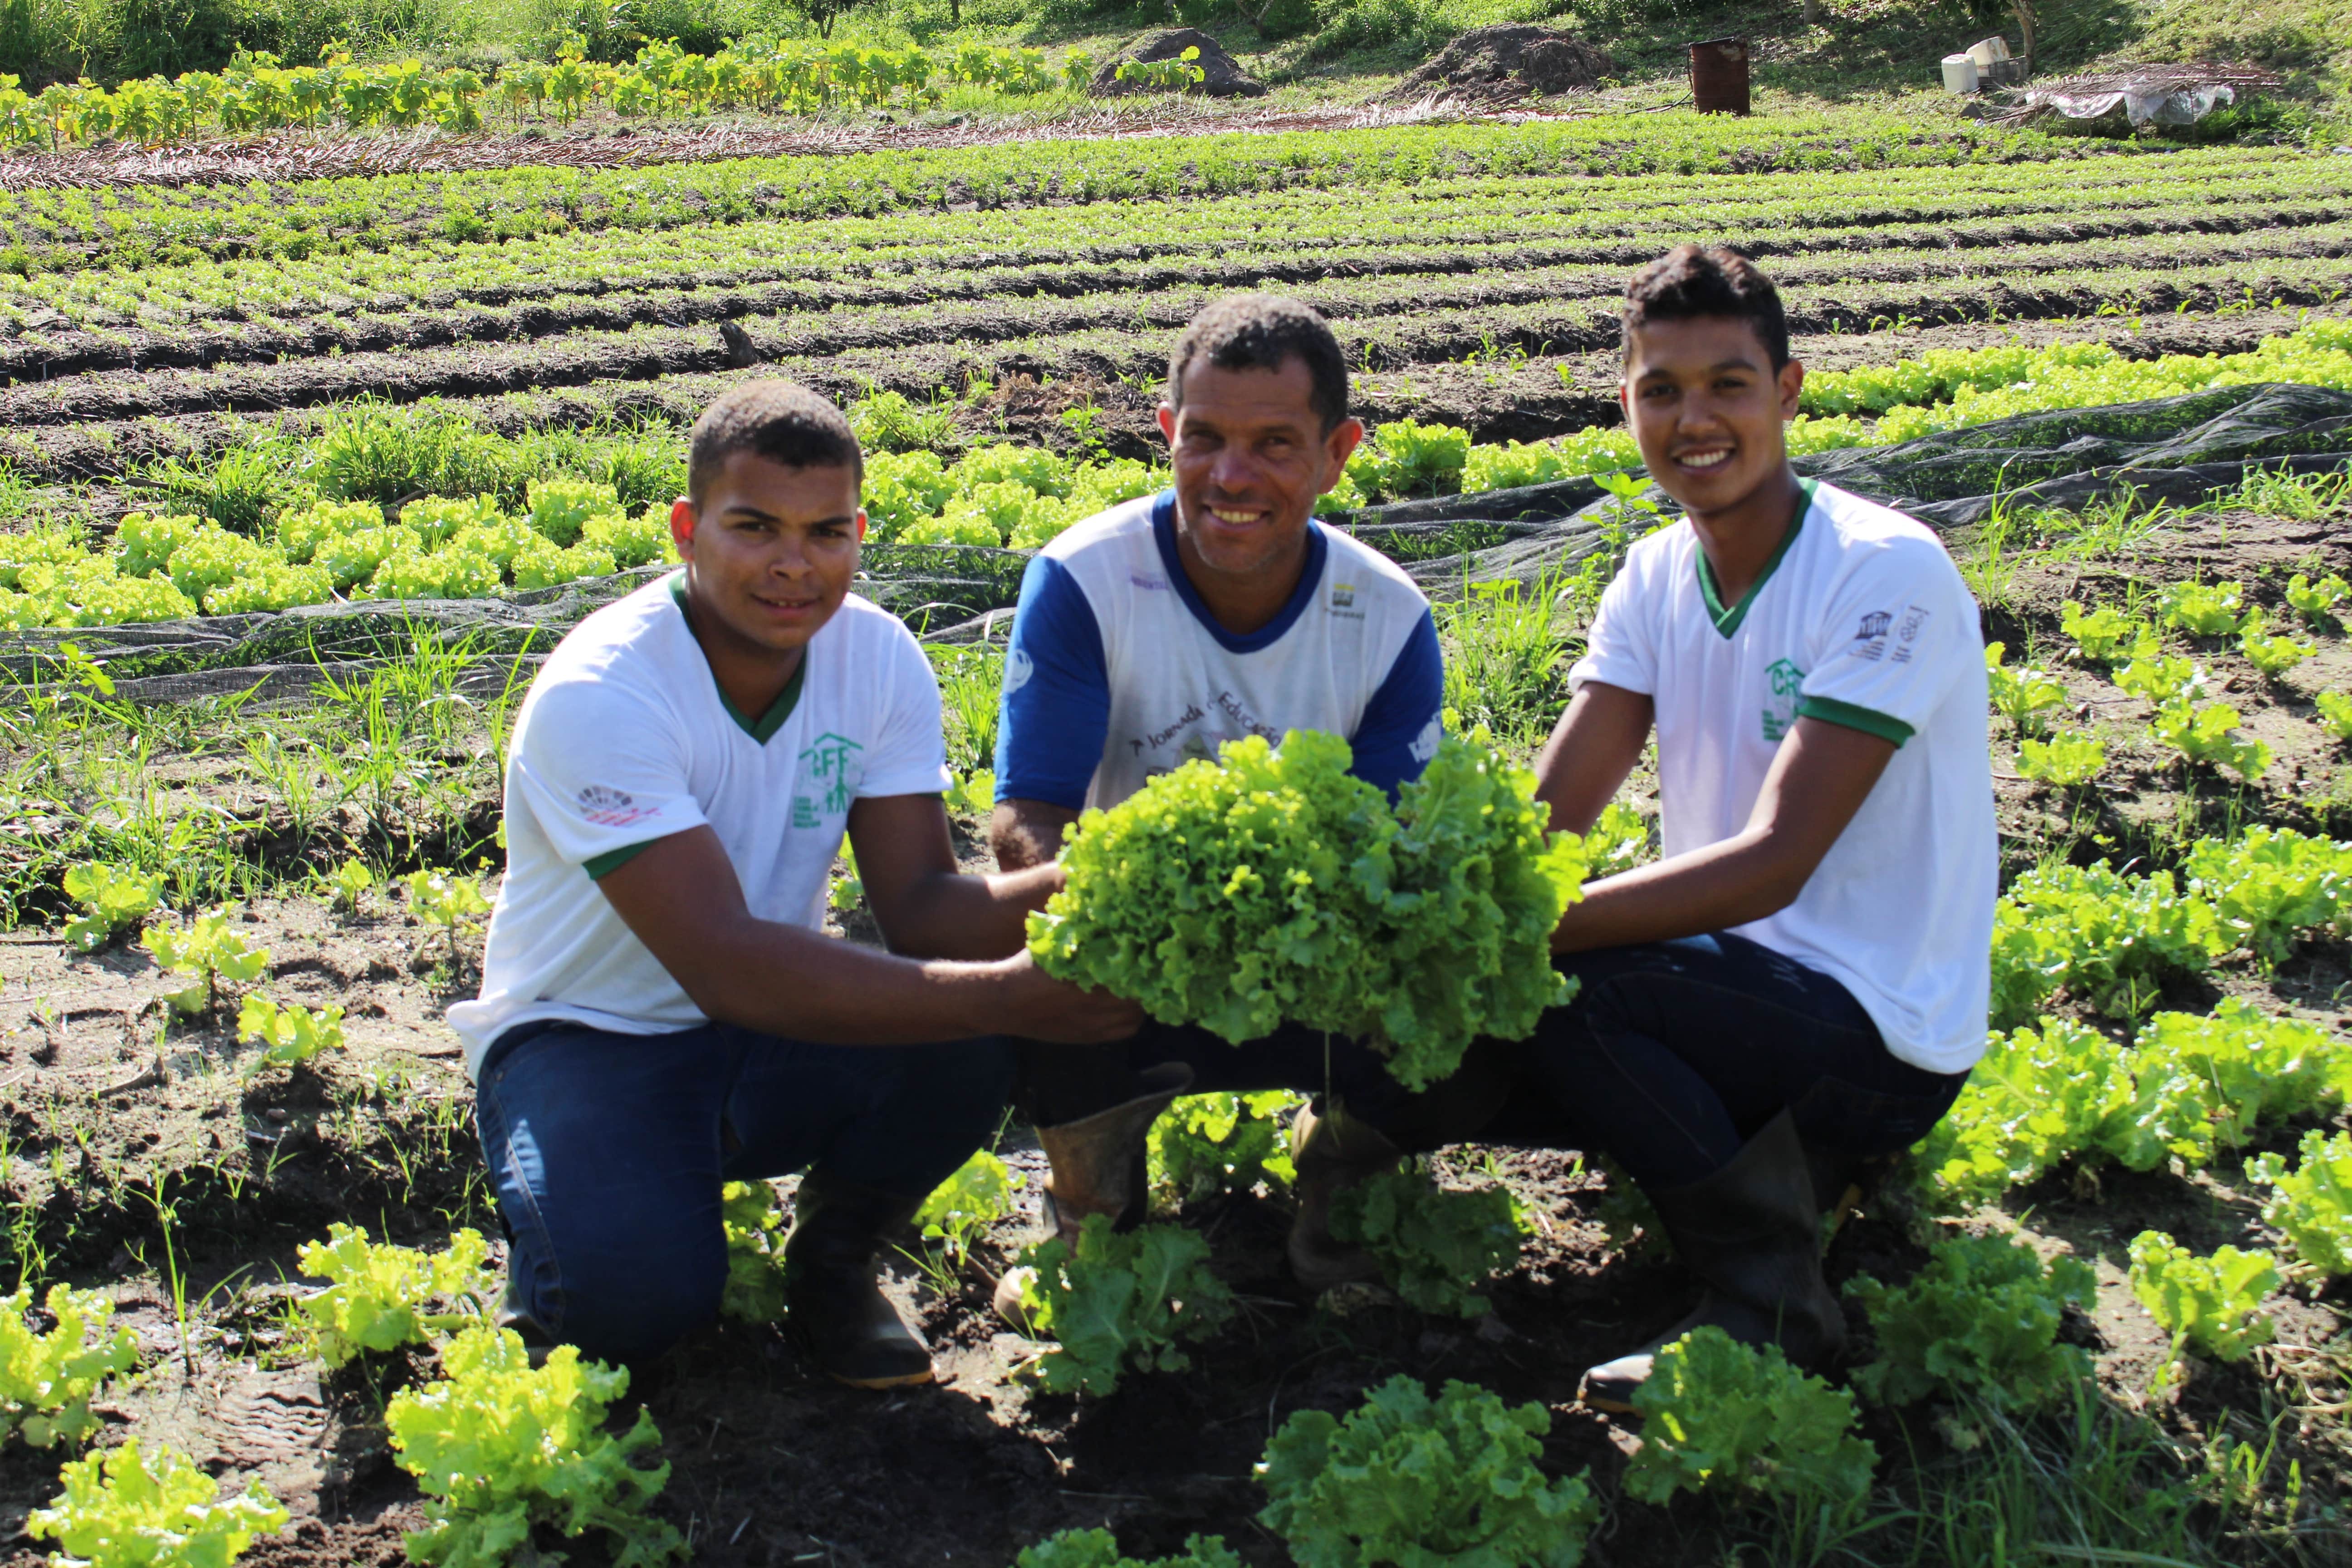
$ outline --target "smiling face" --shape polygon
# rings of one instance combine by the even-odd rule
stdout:
[[[1780,479],[1787,460],[1783,422],[1795,416],[1803,378],[1802,364],[1792,361],[1774,372],[1764,343],[1752,327],[1737,317],[1698,317],[1649,321],[1628,330],[1621,398],[1643,460],[1654,480],[1688,512],[1702,518],[1731,510]]]
[[[681,498],[673,507],[671,524],[678,552],[688,563],[688,593],[698,626],[723,637],[736,654],[796,655],[841,606],[855,574],[866,523],[852,470],[843,466],[787,467],[748,450],[735,450],[706,484],[699,501]]]
[[[1261,588],[1275,575],[1285,595],[1295,582],[1316,500],[1336,484],[1363,430],[1350,418],[1327,433],[1312,404],[1312,379],[1306,362],[1293,355],[1276,368],[1223,369],[1201,357],[1184,369],[1181,409],[1162,405],[1158,417],[1172,450],[1180,550],[1203,595],[1214,604],[1216,584]]]

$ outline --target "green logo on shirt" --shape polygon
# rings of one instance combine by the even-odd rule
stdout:
[[[1805,673],[1790,660],[1782,658],[1770,665],[1766,671],[1770,686],[1769,698],[1761,713],[1762,736],[1768,742],[1779,743],[1792,727],[1796,714],[1796,704]]]
[[[853,754],[863,751],[859,743],[828,731],[798,754],[811,778],[826,784],[820,808],[825,815],[846,811],[857,782],[857,763]],[[801,809],[808,798],[803,795],[794,800],[794,826],[803,826]]]

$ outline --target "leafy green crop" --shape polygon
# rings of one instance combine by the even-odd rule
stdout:
[[[1402,1300],[1418,1310],[1471,1318],[1486,1314],[1490,1304],[1473,1291],[1491,1274],[1517,1264],[1526,1227],[1516,1201],[1507,1188],[1499,1186],[1475,1191],[1451,1191],[1439,1188],[1417,1162],[1408,1168],[1381,1173],[1341,1193],[1332,1205],[1331,1231],[1339,1240],[1361,1247],[1381,1264],[1384,1279]]]
[[[2164,1232],[2151,1230],[2141,1233],[2129,1246],[2129,1280],[2137,1296],[2160,1327],[2173,1334],[2176,1352],[2185,1343],[2221,1361],[2237,1361],[2275,1336],[2275,1324],[2258,1310],[2263,1300],[2279,1286],[2279,1276],[2270,1254],[2223,1246],[2207,1258],[2199,1258]]]
[[[2179,702],[2190,702],[2204,695],[2208,688],[2208,672],[2189,658],[2158,654],[2151,642],[2139,648],[2133,658],[2114,674],[2115,684],[2120,689],[2160,706]]]
[[[2283,828],[2257,825],[2234,840],[2204,839],[2191,847],[2184,866],[2187,891],[2208,901],[2236,941],[2268,968],[2288,957],[2294,937],[2303,931],[2326,926],[2341,933],[2352,910],[2352,846]]]
[[[2066,695],[2064,686],[2046,670],[2030,667],[2011,668],[2004,665],[2005,645],[1997,641],[1987,645],[1984,653],[1992,707],[2021,731],[2039,724],[2038,713],[2063,703]]]
[[[129,1371],[137,1362],[136,1341],[128,1328],[107,1329],[114,1306],[101,1292],[79,1292],[61,1284],[51,1287],[42,1305],[55,1323],[47,1332],[33,1332],[25,1321],[33,1295],[25,1286],[0,1300],[0,1438],[16,1430],[33,1447],[46,1448],[57,1442],[79,1443],[98,1426],[88,1410],[89,1400],[108,1376]]]
[[[2315,701],[2319,711],[2321,727],[2339,742],[2352,742],[2352,695],[2324,689],[2315,695]]]
[[[226,1568],[258,1537],[282,1529],[290,1517],[257,1477],[249,1479],[244,1491],[223,1500],[215,1479],[185,1457],[163,1447],[144,1448],[135,1436],[113,1449],[67,1464],[59,1474],[66,1489],[48,1507],[32,1511],[26,1523],[26,1533],[56,1540],[64,1550],[49,1561],[77,1568]]]
[[[271,958],[268,950],[252,947],[231,927],[238,908],[231,905],[198,916],[185,930],[158,924],[146,927],[142,938],[163,968],[185,981],[163,998],[183,1016],[202,1015],[216,1004],[222,986],[247,984],[266,971]]]
[[[1932,1192],[1947,1208],[1991,1200],[2009,1187],[2032,1182],[2063,1161],[2095,1146],[2105,1131],[2133,1106],[2137,1089],[2118,1047],[2095,1031],[2063,1019],[2050,1019],[2041,1026],[1994,1037],[1948,1113],[1937,1122],[1915,1156]]]
[[[305,1243],[297,1252],[300,1272],[331,1283],[300,1303],[311,1324],[320,1359],[330,1367],[340,1367],[365,1352],[380,1352],[430,1341],[432,1334],[479,1321],[472,1313],[431,1313],[425,1310],[435,1299],[473,1299],[478,1306],[490,1295],[494,1283],[484,1272],[488,1250],[482,1236],[469,1227],[454,1232],[448,1249],[436,1256],[401,1246],[371,1243],[362,1230],[341,1222],[331,1224],[328,1241]]]
[[[1057,1237],[1025,1247],[1015,1266],[1024,1270],[1022,1302],[1029,1321],[1059,1342],[1034,1364],[1034,1375],[1046,1392],[1108,1394],[1116,1390],[1123,1369],[1173,1372],[1191,1365],[1178,1342],[1204,1340],[1232,1314],[1231,1291],[1207,1269],[1208,1245],[1198,1234],[1173,1226],[1148,1225],[1128,1233],[1113,1232],[1108,1217],[1096,1214],[1084,1220],[1076,1251]]]
[[[2265,676],[2275,679],[2317,651],[2313,644],[2289,635],[2272,633],[2261,610],[2249,612],[2241,632],[2241,652]]]
[[[2251,784],[2265,773],[2273,756],[2266,743],[2236,734],[2241,716],[2236,709],[2220,701],[2200,707],[2186,699],[2163,703],[2151,721],[2147,735],[2153,742],[2172,747],[2191,762],[2227,765]]]
[[[237,1037],[240,1041],[261,1041],[265,1047],[251,1066],[255,1072],[272,1066],[299,1066],[309,1062],[322,1051],[344,1047],[343,1010],[340,1005],[313,1010],[295,1005],[280,1005],[257,992],[245,997],[238,1019]]]
[[[785,1311],[782,1279],[783,1217],[774,1188],[765,1182],[728,1182],[721,1188],[722,1227],[727,1246],[728,1277],[722,1290],[720,1310],[724,1315],[751,1323],[780,1321]]]
[[[474,919],[489,914],[492,907],[476,879],[455,870],[422,869],[402,878],[412,907],[420,920],[443,928],[453,962],[458,954],[461,937]]]
[[[62,881],[66,893],[83,906],[84,913],[68,923],[65,930],[66,940],[80,952],[91,952],[105,945],[118,933],[142,921],[160,904],[164,879],[160,873],[147,874],[98,863],[84,863],[68,868]]]
[[[363,861],[349,858],[327,878],[333,903],[346,910],[356,911],[362,897],[374,886],[375,879]]]
[[[1656,824],[1623,804],[1613,800],[1603,811],[1598,822],[1585,837],[1585,880],[1593,880],[1621,873],[1654,857]]]
[[[2066,1305],[2087,1306],[2095,1292],[2095,1276],[2074,1258],[2058,1257],[2046,1267],[2031,1247],[2012,1237],[1961,1236],[1937,1242],[1926,1267],[1906,1284],[1889,1288],[1865,1273],[1849,1280],[1844,1292],[1862,1302],[1879,1342],[1876,1361],[1854,1370],[1851,1379],[1864,1396],[1885,1405],[1904,1405],[1934,1394],[1948,1398],[1982,1398],[2010,1409],[2032,1408],[2059,1397],[2089,1373],[2088,1360],[2080,1350],[2055,1342]]]
[[[2137,1088],[2131,1109],[2110,1121],[2100,1140],[2122,1163],[2134,1169],[2151,1169],[2175,1155],[2193,1169],[2209,1163],[2218,1144],[2240,1145],[2255,1126],[2342,1102],[2352,1070],[2341,1039],[2299,1019],[2270,1016],[2242,999],[2228,998],[2209,1016],[2166,1012],[2151,1017],[2136,1040],[2129,1062]]]
[[[669,1478],[669,1465],[640,1469],[631,1460],[661,1442],[650,1413],[642,1409],[625,1436],[604,1432],[607,1406],[627,1391],[629,1373],[580,1359],[575,1346],[557,1346],[538,1369],[518,1333],[479,1324],[457,1336],[442,1352],[443,1378],[398,1392],[384,1413],[392,1447],[425,1497],[426,1529],[405,1537],[411,1561],[456,1568],[497,1568],[530,1539],[534,1523],[551,1524],[569,1539],[599,1528],[611,1537],[613,1568],[650,1568],[685,1556],[686,1543],[674,1527],[644,1511]]]
[[[2104,605],[2089,611],[2070,600],[2063,608],[2062,628],[2087,661],[2103,664],[2153,655],[2156,649],[2147,623],[2127,616],[2111,605]]]
[[[2063,788],[2086,784],[2104,768],[2106,755],[2105,743],[2095,736],[2081,731],[2062,731],[2043,740],[2028,735],[2019,741],[2018,772],[2025,777]]]
[[[913,1218],[925,1239],[940,1241],[959,1262],[968,1255],[971,1241],[1011,1211],[1015,1182],[1004,1162],[990,1151],[980,1150],[928,1196]]]
[[[1482,1387],[1450,1379],[1433,1400],[1415,1379],[1399,1375],[1367,1392],[1363,1403],[1341,1419],[1312,1408],[1293,1413],[1274,1436],[1257,1472],[1270,1500],[1258,1519],[1284,1539],[1298,1568],[1373,1568],[1379,1564],[1410,1564],[1421,1568],[1574,1568],[1600,1511],[1582,1476],[1548,1479],[1535,1465],[1551,1418],[1539,1402],[1511,1408]]]
[[[1147,1561],[1129,1558],[1119,1552],[1115,1537],[1104,1529],[1063,1531],[1020,1552],[1014,1568],[1244,1568],[1241,1559],[1227,1547],[1222,1537],[1190,1536],[1183,1554]]]
[[[2352,596],[2352,587],[2338,574],[2331,574],[2315,582],[2305,574],[2298,572],[2290,578],[2284,595],[2289,605],[2313,626],[2325,626],[2336,623],[2337,606],[2348,596]]]
[[[1407,784],[1393,813],[1380,791],[1348,775],[1348,743],[1328,734],[1292,731],[1278,753],[1257,736],[1225,745],[1220,764],[1198,760],[1160,776],[1108,812],[1087,812],[1063,856],[1068,883],[1030,923],[1030,951],[1049,974],[1129,996],[1162,1023],[1198,1023],[1234,1044],[1262,1037],[1286,1019],[1373,1043],[1398,1080],[1416,1089],[1452,1073],[1474,1037],[1523,1037],[1570,990],[1549,961],[1549,936],[1581,881],[1582,841],[1546,832],[1531,776],[1484,744],[1446,740],[1422,779]]]
[[[2245,1172],[2251,1180],[2274,1189],[2263,1210],[2263,1219],[2286,1236],[2301,1265],[2325,1278],[2352,1273],[2352,1134],[2315,1130],[2305,1132],[2298,1148],[2298,1167],[2290,1173],[2279,1154],[2265,1152],[2248,1162]]]
[[[2237,630],[2243,601],[2240,583],[2225,582],[2210,584],[2186,582],[2172,584],[2163,595],[2164,617],[2167,623],[2197,636],[2224,637]]]
[[[1298,1095],[1280,1089],[1251,1093],[1216,1093],[1181,1097],[1154,1121],[1148,1136],[1148,1153],[1154,1184],[1175,1193],[1180,1201],[1198,1201],[1225,1192],[1248,1193],[1263,1181],[1287,1185],[1296,1178],[1286,1140],[1289,1117],[1303,1101]]]
[[[2153,1004],[2160,977],[2168,971],[2201,972],[2233,944],[2210,906],[2200,898],[2179,893],[2169,871],[2131,878],[2102,865],[2084,868],[2060,865],[2036,868],[2020,877],[1997,906],[1992,944],[1992,1020],[1997,1028],[2030,1019],[2049,993],[2062,984],[2109,1016],[2136,1016]]]
[[[1676,1493],[1724,1488],[1810,1506],[1852,1507],[1866,1496],[1877,1459],[1874,1445],[1852,1434],[1856,1414],[1853,1395],[1794,1368],[1777,1346],[1748,1347],[1710,1324],[1693,1331],[1656,1353],[1651,1373],[1633,1397],[1635,1411],[1644,1418],[1643,1445],[1624,1473],[1624,1490],[1641,1500],[1662,1504]]]

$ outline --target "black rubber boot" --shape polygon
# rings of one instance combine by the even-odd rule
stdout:
[[[909,1221],[924,1199],[841,1181],[817,1169],[803,1178],[793,1204],[793,1223],[782,1247],[787,1330],[819,1371],[848,1386],[879,1389],[930,1383],[934,1374],[928,1348],[919,1333],[901,1320],[876,1283],[876,1258],[888,1236]]]
[[[1070,1122],[1036,1128],[1037,1138],[1051,1164],[1041,1205],[1048,1237],[1057,1236],[1075,1248],[1085,1217],[1099,1213],[1125,1229],[1141,1221],[1149,1201],[1145,1137],[1153,1121],[1192,1085],[1194,1074],[1189,1064],[1161,1063],[1135,1075],[1139,1094],[1121,1103]],[[992,1296],[992,1308],[1002,1319],[1024,1334],[1032,1329],[1021,1304],[1023,1271],[1016,1268],[1001,1279]]]
[[[1293,1123],[1294,1196],[1297,1206],[1287,1241],[1287,1256],[1295,1277],[1301,1285],[1318,1293],[1344,1284],[1380,1279],[1381,1266],[1367,1251],[1340,1241],[1330,1234],[1331,1205],[1340,1194],[1396,1165],[1407,1152],[1386,1135],[1333,1104],[1319,1115],[1310,1107],[1301,1107]]]
[[[1714,1325],[1751,1346],[1776,1342],[1797,1365],[1811,1367],[1829,1362],[1843,1345],[1845,1327],[1839,1303],[1822,1275],[1822,1211],[1815,1199],[1807,1151],[1786,1111],[1764,1127],[1723,1169],[1696,1183],[1648,1194],[1680,1258],[1708,1287],[1697,1310],[1644,1347],[1588,1370],[1579,1396],[1586,1405],[1603,1410],[1624,1412],[1650,1372],[1654,1352],[1696,1327]]]

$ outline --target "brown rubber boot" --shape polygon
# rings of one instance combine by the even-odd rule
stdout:
[[[787,1330],[817,1369],[836,1381],[854,1387],[881,1389],[930,1383],[934,1374],[928,1348],[919,1332],[903,1321],[876,1283],[876,1258],[888,1237],[908,1222],[924,1199],[840,1181],[817,1169],[803,1177],[793,1203],[793,1223],[782,1248]]]
[[[1292,1141],[1297,1209],[1287,1241],[1287,1257],[1298,1283],[1318,1293],[1349,1283],[1379,1279],[1380,1265],[1366,1250],[1339,1241],[1330,1232],[1332,1204],[1339,1194],[1394,1166],[1407,1152],[1378,1130],[1348,1116],[1341,1106],[1331,1104],[1320,1116],[1310,1107],[1302,1107],[1293,1121]]]
[[[1075,1249],[1084,1219],[1099,1213],[1123,1227],[1140,1221],[1149,1201],[1145,1138],[1153,1121],[1192,1085],[1194,1074],[1190,1065],[1169,1061],[1136,1074],[1140,1093],[1121,1103],[1077,1120],[1034,1131],[1051,1165],[1041,1205],[1048,1236],[1057,1236]],[[1024,1334],[1033,1329],[1020,1300],[1024,1269],[1009,1270],[995,1287],[992,1304],[999,1317]]]
[[[1799,1366],[1816,1366],[1832,1359],[1844,1342],[1843,1316],[1822,1273],[1822,1212],[1815,1201],[1807,1152],[1785,1110],[1754,1137],[1725,1168],[1696,1183],[1648,1194],[1679,1256],[1708,1287],[1697,1310],[1651,1343],[1587,1371],[1579,1395],[1583,1404],[1603,1411],[1625,1412],[1650,1373],[1655,1352],[1696,1327],[1713,1324],[1745,1344],[1776,1343]]]

